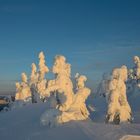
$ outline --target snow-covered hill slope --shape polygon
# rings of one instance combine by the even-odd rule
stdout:
[[[119,140],[140,140],[140,136],[127,135],[125,136],[124,136]]]
[[[140,113],[136,112],[137,120],[137,121],[132,124],[126,124],[116,125],[106,124],[102,121],[103,117],[101,117],[101,122],[98,116],[98,112],[94,112],[92,115],[93,119],[93,121],[89,120],[85,121],[70,122],[63,125],[52,128],[50,128],[46,126],[42,126],[40,123],[40,117],[42,113],[46,110],[46,103],[42,103],[44,104],[34,104],[30,105],[4,113],[0,113],[0,139],[3,140],[55,140],[109,140],[113,139],[114,140],[118,140],[122,137],[126,135],[140,135],[140,123],[138,118],[140,117]],[[101,112],[100,115],[104,115]]]

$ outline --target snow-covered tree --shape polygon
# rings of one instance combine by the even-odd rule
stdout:
[[[26,73],[22,73],[21,76],[22,83],[27,83],[27,77]]]
[[[32,100],[32,96],[30,88],[30,84],[29,86],[27,76],[25,73],[22,73],[21,76],[21,80],[20,84],[19,82],[16,82],[15,86],[16,84],[16,89],[15,102],[11,103],[10,105],[10,109],[18,108],[23,106],[27,104],[30,104]]]
[[[138,56],[134,56],[133,60],[134,62],[134,67],[130,69],[129,68],[128,74],[127,89],[128,95],[131,96],[136,95],[136,97],[139,92],[140,94],[140,58]]]
[[[121,106],[120,113],[120,122],[122,122],[131,121],[132,117],[131,119],[131,109],[129,104],[127,100],[126,86],[126,82],[128,78],[128,71],[126,66],[122,66],[120,69],[120,76],[119,80],[120,90],[120,96],[119,101]]]
[[[31,101],[31,94],[30,87],[28,83],[27,75],[24,73],[22,73],[21,76],[22,81],[21,84],[22,91],[23,97],[23,99],[25,102],[28,101],[26,102]]]
[[[59,110],[63,111],[68,109],[71,104],[73,100],[73,84],[70,78],[71,68],[70,64],[66,63],[66,60],[64,56],[59,55],[55,57],[54,64],[52,70],[56,77],[53,81],[52,79],[50,84],[50,82],[48,82],[50,86],[48,86],[45,92],[45,93],[48,97],[50,93],[53,92],[57,91],[59,93],[64,93],[62,94],[58,94],[58,98],[59,98],[58,100],[60,101]]]
[[[39,79],[40,81],[44,79],[45,78],[45,74],[49,72],[49,70],[45,63],[45,57],[43,52],[40,52],[39,55]]]
[[[41,123],[44,125],[55,125],[60,124],[74,120],[84,120],[88,119],[89,113],[86,107],[85,101],[90,94],[90,89],[86,87],[85,88],[84,82],[88,79],[83,75],[76,77],[77,84],[77,88],[76,94],[73,95],[73,100],[68,109],[66,110],[61,110],[60,108],[48,110],[41,116]]]
[[[19,82],[16,82],[15,87],[16,85],[16,91],[15,100],[19,100],[23,99],[21,92],[21,86]]]
[[[139,80],[140,78],[140,58],[138,56],[134,56],[133,61],[134,59],[134,65],[135,63],[134,69],[133,67],[135,79]]]
[[[32,63],[31,68],[31,72],[30,81],[30,85],[35,84],[38,82],[38,78],[39,74],[38,75],[36,64],[34,63]]]
[[[21,76],[21,81],[22,79],[21,83],[16,83],[16,89],[17,91],[16,96],[16,100],[18,100],[22,101],[27,102],[31,101],[31,96],[30,85],[29,87],[28,82],[27,75],[24,73],[22,73]]]
[[[107,122],[111,122],[115,123],[119,124],[118,123],[131,121],[131,109],[127,100],[126,91],[126,85],[125,83],[127,79],[128,74],[127,73],[127,67],[125,66],[120,67],[122,68],[117,68],[113,69],[112,74],[112,79],[109,83],[109,100],[108,105],[107,118]]]
[[[77,76],[76,82],[77,80],[77,90],[75,95],[74,93],[73,102],[70,107],[67,111],[62,111],[61,115],[58,115],[57,118],[57,122],[59,123],[63,123],[68,122],[72,120],[84,120],[88,119],[89,115],[89,113],[86,106],[85,102],[88,97],[89,96],[91,91],[90,90],[89,88],[85,87],[85,84],[84,84],[87,79],[86,76],[82,75],[81,74],[78,78]]]
[[[40,102],[40,94],[38,92],[37,88],[39,73],[37,72],[37,68],[34,62],[33,64],[32,62],[31,69],[30,83],[30,87],[32,96],[32,103],[35,103]]]
[[[37,86],[37,91],[40,95],[40,98],[44,99],[45,98],[45,94],[44,93],[46,89],[47,81],[45,78],[45,74],[49,72],[49,70],[45,63],[45,57],[43,52],[40,52],[39,55],[39,69],[38,82],[36,86]]]

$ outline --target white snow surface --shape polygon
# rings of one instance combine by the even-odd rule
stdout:
[[[119,140],[140,140],[140,136],[127,135],[125,136],[124,136]]]
[[[105,100],[101,98],[96,98],[98,99],[94,99],[93,103],[95,107],[95,112],[91,112],[91,116],[92,120],[78,121],[73,121],[54,127],[51,128],[47,126],[42,126],[40,122],[40,118],[42,114],[47,108],[47,103],[30,104],[14,110],[8,112],[0,113],[0,140],[52,140],[140,140],[139,136],[134,139],[132,139],[132,136],[138,136],[140,135],[140,111],[136,110],[136,112],[133,112],[134,118],[135,118],[133,123],[131,124],[119,124],[121,125],[106,124],[104,123],[105,111]]]

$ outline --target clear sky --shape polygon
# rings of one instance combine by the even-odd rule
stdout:
[[[135,54],[140,56],[140,0],[62,0],[22,0],[0,0],[0,93],[4,92],[15,91],[14,82],[20,79],[21,72],[27,72],[28,76],[30,73],[30,66],[32,62],[38,63],[38,54],[40,51],[44,51],[48,67],[51,67],[53,63],[53,59],[56,54],[61,54],[66,56],[67,60],[72,66],[72,76],[74,76],[76,72],[87,75],[88,79],[88,86],[93,89],[96,84],[101,78],[103,72],[111,71],[112,68],[125,64],[129,67],[133,66],[132,58]]]

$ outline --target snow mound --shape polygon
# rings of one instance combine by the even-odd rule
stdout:
[[[127,135],[125,136],[124,136],[119,140],[140,140],[140,136]]]

